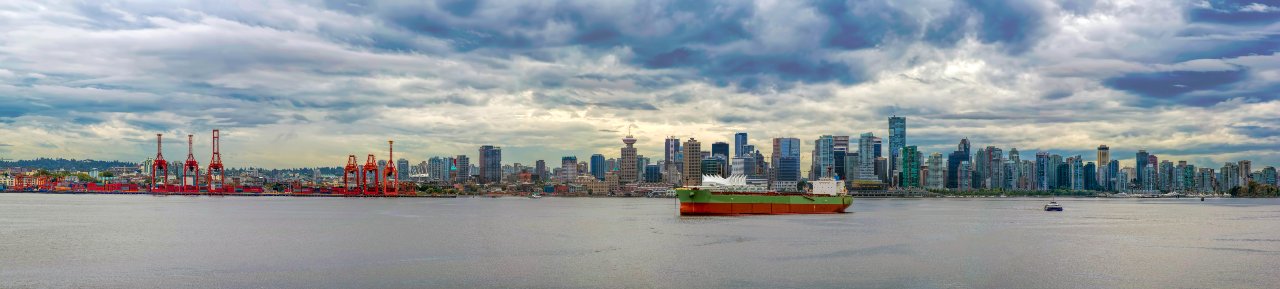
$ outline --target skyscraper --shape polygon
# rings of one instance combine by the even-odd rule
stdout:
[[[457,155],[454,159],[454,168],[453,172],[455,175],[455,181],[460,183],[464,183],[470,178],[471,172],[471,165],[467,156],[463,155]]]
[[[578,173],[578,164],[576,156],[562,156],[562,161],[558,178],[560,182],[570,182],[574,181],[577,177]]]
[[[801,177],[800,168],[800,140],[797,138],[774,138],[771,159],[774,168],[771,175],[771,183],[772,189],[780,191],[795,191]]]
[[[922,187],[920,183],[920,164],[921,166],[920,154],[917,150],[917,146],[904,146],[897,155],[901,156],[900,177],[902,187],[918,188]],[[893,146],[893,138],[891,135],[891,146]]]
[[[664,146],[664,158],[663,162],[664,166],[662,169],[664,174],[663,178],[668,183],[673,184],[677,184],[681,182],[681,173],[683,169],[683,163],[682,152],[679,139],[672,136],[665,139]]]
[[[661,180],[660,167],[655,164],[649,164],[644,167],[644,174],[643,181],[647,183],[656,183]]]
[[[480,177],[478,181],[482,184],[493,183],[500,183],[502,174],[501,167],[501,149],[502,148],[490,145],[485,145],[480,147],[479,152],[479,173]]]
[[[1102,170],[1106,170],[1107,165],[1110,163],[1110,154],[1109,147],[1104,144],[1097,147],[1097,171],[1096,175],[1097,179],[1096,181],[1100,188],[1106,187],[1104,184],[1105,172]]]
[[[834,176],[834,138],[830,135],[822,135],[815,141],[815,148],[813,152],[813,167],[810,174],[813,179],[817,179]]]
[[[971,160],[969,139],[963,138],[959,143],[956,151],[952,152],[948,157],[947,164],[947,179],[945,180],[947,188],[959,188],[960,183],[957,179],[960,171],[959,168],[962,162],[970,162]],[[966,176],[971,178],[971,173]],[[972,183],[969,179],[966,183]]]
[[[858,175],[851,177],[857,180],[877,180],[878,178],[875,173],[875,164],[878,152],[874,151],[877,138],[870,132],[860,134],[858,155]]]
[[[535,182],[541,181],[545,181],[549,178],[546,165],[544,160],[537,160],[535,163],[535,171],[536,177]]]
[[[745,132],[737,132],[734,137],[734,147],[735,149],[733,157],[739,157],[751,152],[746,150],[744,146],[748,145],[748,134]]]
[[[1049,176],[1052,171],[1049,167],[1053,165],[1050,162],[1050,157],[1048,152],[1041,151],[1036,153],[1035,170],[1035,189],[1043,191],[1046,190],[1050,190],[1050,180]]]
[[[636,182],[638,179],[637,151],[634,145],[637,140],[632,135],[628,134],[623,140],[624,146],[621,150],[620,169],[619,180],[619,184],[626,184]]]
[[[410,173],[410,164],[408,159],[401,158],[396,161],[397,172],[399,180],[408,180]]]
[[[947,171],[947,162],[941,153],[933,152],[930,156],[927,163],[929,170],[928,176],[926,178],[926,187],[933,189],[941,189],[946,187],[946,183],[945,179],[948,174]]]
[[[1136,183],[1140,186],[1138,187],[1143,187],[1146,182],[1144,179],[1146,174],[1145,171],[1148,164],[1149,154],[1144,150],[1139,150],[1136,154],[1135,162],[1136,162],[1135,169],[1136,167]]]
[[[890,151],[889,164],[891,172],[890,174],[896,176],[905,171],[899,162],[903,156],[901,151],[904,147],[906,142],[906,122],[904,117],[891,116],[888,120],[889,130],[889,147]],[[916,172],[918,175],[918,167]]]
[[[684,181],[683,184],[686,186],[700,186],[702,178],[701,165],[701,147],[700,142],[693,138],[691,138],[683,144],[684,165],[684,170],[682,173]]]
[[[589,164],[589,170],[590,174],[598,180],[603,180],[608,167],[606,158],[601,154],[594,154],[590,157]]]
[[[729,152],[729,144],[724,142],[716,142],[712,144],[712,148],[711,153],[713,158],[720,157],[718,158],[727,159],[730,157]]]

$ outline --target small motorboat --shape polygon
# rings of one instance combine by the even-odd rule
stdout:
[[[543,197],[541,194],[532,194],[528,196],[531,199],[539,199]]]
[[[1051,202],[1045,205],[1044,208],[1045,211],[1063,211],[1063,207],[1054,201],[1051,201]]]

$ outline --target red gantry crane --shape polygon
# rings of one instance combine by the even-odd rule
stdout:
[[[220,138],[218,129],[214,129],[212,132],[212,156],[206,173],[207,175],[208,193],[225,193],[225,173],[223,164],[220,157],[220,146],[219,142]],[[214,177],[215,173],[219,176],[216,180]],[[215,181],[217,185],[215,187]]]
[[[340,193],[345,194],[350,194],[354,191],[349,182],[352,177],[355,177],[358,186],[362,187],[362,184],[360,184],[359,171],[359,167],[357,159],[355,155],[349,155],[347,163],[344,169],[343,182],[343,186]]]
[[[188,157],[184,165],[181,191],[185,193],[199,193],[200,189],[199,183],[200,173],[200,167],[193,154],[193,135],[189,134],[188,137]]]
[[[364,165],[361,171],[360,180],[362,193],[368,195],[380,193],[379,185],[380,185],[379,181],[378,168],[374,154],[368,154],[366,163]],[[372,178],[370,181],[370,175]]]
[[[383,185],[382,194],[389,196],[394,196],[398,195],[398,175],[394,155],[393,140],[388,140],[389,148],[389,157],[383,171]]]
[[[152,164],[151,179],[151,185],[150,192],[163,192],[167,191],[165,187],[168,180],[168,163],[164,159],[162,153],[162,134],[157,134],[157,154]],[[159,188],[157,190],[157,174],[162,174],[161,182],[158,184]]]

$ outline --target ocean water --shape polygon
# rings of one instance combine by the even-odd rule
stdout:
[[[673,199],[540,198],[383,199],[0,194],[0,288],[767,288],[790,287],[823,288],[1278,288],[1280,279],[1280,199],[1061,199],[1065,212],[1041,212],[1044,199],[856,199],[847,214],[716,217],[678,217]]]

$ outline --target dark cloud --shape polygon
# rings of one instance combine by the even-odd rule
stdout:
[[[981,20],[978,36],[982,41],[990,43],[1004,43],[1012,52],[1019,53],[1027,50],[1035,43],[1044,31],[1047,16],[1040,2],[1036,1],[1015,0],[1005,1],[967,0],[967,4],[976,11]]]
[[[1253,138],[1265,138],[1280,137],[1280,127],[1267,127],[1252,125],[1234,125],[1230,126],[1234,131],[1243,135]]]
[[[1280,22],[1280,1],[1254,0],[1239,1],[1235,0],[1211,0],[1205,2],[1212,7],[1201,7],[1191,6],[1187,11],[1187,16],[1191,21],[1238,25],[1265,25]]]
[[[1184,48],[1175,55],[1175,61],[1186,61],[1198,59],[1214,59],[1231,58],[1254,55],[1269,55],[1280,52],[1280,33],[1250,39],[1231,41],[1223,41],[1220,39],[1209,37],[1198,41],[1205,42],[1200,45]]]
[[[1151,98],[1164,99],[1170,99],[1174,97],[1193,92],[1207,90],[1214,90],[1244,80],[1247,74],[1246,70],[1211,71],[1178,71],[1147,73],[1136,73],[1124,75],[1104,80],[1103,84],[1111,88],[1124,91]]]
[[[840,49],[855,50],[875,47],[887,40],[903,36],[908,36],[919,30],[918,23],[914,17],[893,6],[881,1],[857,1],[828,0],[819,1],[815,5],[819,10],[832,20],[832,29],[828,29],[823,41],[826,46]]]
[[[1002,44],[1007,51],[1014,54],[1020,54],[1030,49],[1046,32],[1046,20],[1049,15],[1039,1],[998,1],[966,0],[955,4],[949,13],[929,23],[924,34],[924,40],[937,46],[950,47],[965,37],[972,29],[980,42]],[[974,23],[975,27],[971,27],[968,23]]]

